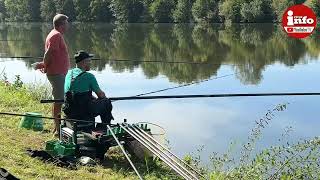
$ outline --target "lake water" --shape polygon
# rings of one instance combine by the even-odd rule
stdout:
[[[130,96],[208,79],[210,80],[183,87],[152,94],[153,95],[212,94],[229,93],[265,93],[288,92],[320,92],[319,75],[320,64],[319,60],[320,46],[318,31],[313,37],[300,40],[287,37],[279,26],[270,24],[242,25],[235,25],[231,27],[225,27],[221,25],[210,25],[205,27],[191,24],[132,24],[122,25],[100,24],[73,24],[65,37],[71,57],[78,50],[83,49],[95,54],[100,60],[94,60],[92,73],[95,74],[100,85],[109,97]],[[121,122],[126,118],[129,123],[140,122],[148,122],[158,124],[166,130],[166,136],[173,151],[180,157],[193,152],[198,153],[197,149],[204,145],[203,150],[199,153],[204,162],[209,162],[209,156],[214,152],[224,153],[228,149],[230,142],[235,142],[237,150],[242,144],[246,142],[252,128],[256,126],[255,122],[261,118],[278,104],[289,103],[285,111],[275,113],[275,116],[263,130],[263,134],[256,146],[256,151],[288,141],[292,142],[319,135],[319,106],[320,96],[299,96],[292,97],[284,96],[282,97],[250,97],[149,100],[123,101],[114,102],[114,123]],[[48,24],[20,24],[0,24],[0,52],[2,57],[17,56],[28,56],[39,57],[43,55],[44,47],[44,39],[52,27]],[[1,58],[0,63],[0,71],[4,70],[11,81],[19,74],[24,82],[46,82],[46,77],[42,73],[32,70],[31,65],[40,59],[25,59]],[[291,126],[292,130],[282,142],[278,142],[286,128]],[[187,62],[185,63],[167,63],[172,62]],[[156,62],[140,62],[142,61],[158,61]]]

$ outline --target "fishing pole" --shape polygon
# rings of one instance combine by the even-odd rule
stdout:
[[[144,180],[143,179],[132,162],[126,152],[124,148],[121,143],[120,143],[118,139],[109,125],[107,125],[107,127],[115,140],[122,151],[132,167],[136,173],[140,180]]]
[[[12,113],[6,112],[0,112],[0,115],[12,116],[27,117],[41,118],[46,119],[52,119],[52,120],[56,119],[65,121],[76,122],[90,123],[94,123],[93,121],[83,120],[77,119],[61,118],[48,117],[44,116],[29,115],[23,114]],[[102,123],[100,124],[111,125],[107,123],[106,123]]]
[[[137,100],[156,99],[172,99],[191,98],[207,98],[212,97],[210,98],[229,97],[249,97],[278,96],[316,96],[320,95],[320,93],[313,92],[309,93],[303,92],[304,93],[298,92],[296,93],[249,93],[229,94],[212,94],[184,95],[179,95],[151,96],[140,96],[116,97],[111,97],[108,99],[112,101],[129,100]],[[65,101],[63,99],[59,99],[57,100],[42,100],[39,102],[44,103],[53,103],[58,102],[60,103]]]
[[[1,42],[12,41],[31,41],[26,39],[25,40],[23,39],[0,39]]]

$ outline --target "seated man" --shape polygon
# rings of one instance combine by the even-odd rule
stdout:
[[[100,88],[94,75],[86,71],[90,71],[91,58],[94,56],[84,51],[78,51],[74,56],[76,64],[76,68],[69,70],[66,76],[65,81],[64,89],[66,97],[64,111],[68,118],[91,121],[91,124],[94,124],[94,117],[100,115],[102,123],[110,124],[110,122],[113,118],[111,113],[112,109],[112,105],[109,99],[105,95],[105,94]],[[93,91],[98,97],[98,99],[91,95]],[[99,124],[97,125],[100,127],[106,127]],[[82,122],[77,124],[83,124]]]

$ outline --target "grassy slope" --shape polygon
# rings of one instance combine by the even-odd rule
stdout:
[[[52,139],[52,133],[36,132],[29,130],[21,129],[17,128],[21,117],[5,116],[0,115],[0,167],[4,168],[17,177],[21,179],[111,179],[138,179],[134,172],[123,156],[119,155],[119,153],[114,153],[117,155],[108,155],[109,161],[104,166],[88,167],[79,167],[78,170],[70,170],[58,167],[53,164],[48,164],[34,158],[29,157],[24,151],[29,148],[38,150],[43,149],[45,141]],[[50,106],[41,104],[37,101],[25,90],[14,90],[4,86],[4,84],[0,82],[0,112],[11,112],[16,113],[35,112],[39,112],[49,117],[50,111]],[[152,165],[147,168],[144,164],[135,162],[139,172],[143,175],[145,179],[177,179],[178,177],[171,171],[158,162],[152,163]],[[45,129],[49,130],[52,125],[52,121],[48,120],[45,120]]]

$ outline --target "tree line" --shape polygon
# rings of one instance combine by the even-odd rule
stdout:
[[[56,13],[63,13],[69,16],[70,21],[91,22],[109,22],[130,23],[143,22],[166,23],[178,23],[203,22],[210,23],[233,22],[279,22],[285,9],[292,5],[304,3],[313,9],[318,17],[320,14],[320,0],[0,0],[0,21],[34,22],[45,21],[51,21],[53,17]]]
[[[111,24],[78,23],[70,27],[66,39],[70,56],[80,49],[84,49],[92,53],[97,57],[103,59],[98,61],[92,61],[92,68],[98,71],[103,70],[108,64],[114,72],[132,71],[140,67],[146,77],[154,78],[160,75],[166,76],[171,82],[188,83],[209,78],[216,74],[222,65],[231,65],[237,73],[237,77],[245,84],[258,84],[263,79],[262,74],[266,67],[271,64],[279,63],[289,67],[298,64],[307,63],[309,59],[317,59],[320,51],[320,31],[315,31],[312,36],[304,39],[289,38],[280,25],[270,24],[234,24],[229,27],[222,24],[212,24],[208,27],[201,24]],[[38,57],[43,55],[46,34],[52,29],[48,24],[19,23],[0,24],[0,39],[4,40],[0,44],[3,56],[31,56]],[[27,66],[31,68],[31,64],[39,59],[25,59]],[[164,63],[167,61],[182,61],[191,63]],[[163,61],[163,63],[142,62],[151,60]],[[125,62],[116,60],[129,60]],[[204,64],[193,64],[195,63],[206,63]]]

